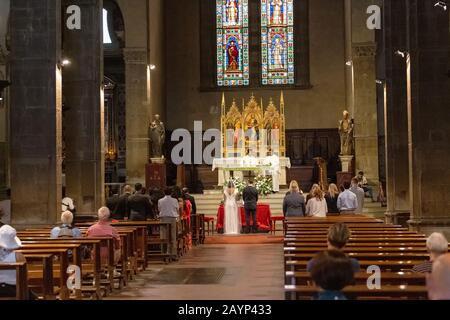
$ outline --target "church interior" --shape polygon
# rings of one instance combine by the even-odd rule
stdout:
[[[450,299],[450,259],[448,250],[450,231],[450,177],[450,0],[0,0],[0,300],[347,300],[439,300]],[[368,277],[374,273],[384,279],[379,287],[370,288]]]

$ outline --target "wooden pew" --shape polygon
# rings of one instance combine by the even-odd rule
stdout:
[[[348,253],[357,253],[361,252],[374,253],[416,253],[427,254],[427,250],[421,246],[419,247],[414,247],[410,246],[406,247],[390,246],[365,246],[364,247],[362,243],[361,246],[348,246],[344,247],[343,252]],[[320,246],[308,247],[310,246],[298,247],[291,246],[284,248],[284,252],[288,254],[297,253],[304,253],[315,254],[327,250],[327,246]]]
[[[421,273],[411,272],[382,272],[380,276],[381,285],[420,285],[424,286],[426,283],[426,279],[425,274]],[[311,276],[309,272],[298,272],[287,271],[285,274],[286,284],[295,285],[311,285],[312,281]],[[367,284],[368,279],[374,274],[371,273],[359,272],[354,274],[355,284],[359,285],[363,285]]]
[[[380,244],[388,242],[391,243],[396,243],[400,246],[401,243],[413,243],[422,244],[425,248],[426,242],[426,238],[422,237],[411,238],[397,237],[382,237],[384,236],[376,237],[353,237],[353,236],[349,239],[348,244],[355,243],[369,243]],[[319,238],[314,238],[310,237],[308,238],[302,238],[300,239],[296,238],[291,242],[308,243],[318,243],[322,242],[326,243],[327,239],[325,237]]]
[[[81,290],[83,294],[88,294],[91,298],[99,299],[102,297],[102,293],[101,278],[102,270],[106,269],[106,265],[102,265],[100,257],[100,248],[104,240],[87,238],[69,239],[71,238],[63,239],[57,239],[28,237],[22,239],[22,245],[40,245],[47,244],[54,245],[58,244],[67,245],[85,245],[92,246],[94,254],[94,259],[88,259],[90,260],[80,262],[81,266],[82,275],[86,276],[87,275],[92,274],[92,281],[84,282]]]
[[[377,260],[360,260],[358,261],[360,265],[362,270],[366,269],[370,266],[375,265],[381,268],[382,271],[397,271],[410,270],[416,265],[423,263],[423,260]],[[286,271],[305,271],[309,260],[289,260],[285,262],[286,267]]]
[[[351,223],[345,223],[349,229],[356,229],[375,230],[379,230],[400,229],[404,230],[405,228],[401,226],[392,224],[374,223],[362,223],[355,222]],[[288,223],[286,228],[289,230],[293,228],[298,229],[310,230],[317,229],[324,229],[328,230],[335,223],[299,223],[292,226]]]
[[[54,300],[56,296],[54,292],[53,283],[53,254],[47,254],[25,253],[24,256],[26,260],[27,264],[28,274],[32,270],[34,265],[38,265],[42,273],[42,280],[37,285],[33,285],[29,279],[28,286],[31,288],[36,288],[40,289],[42,299],[47,300]]]
[[[350,252],[346,254],[351,258],[359,260],[378,260],[382,259],[391,260],[422,260],[424,261],[429,259],[428,253],[424,252],[420,253],[414,252],[403,252],[399,253],[387,252]],[[314,254],[308,253],[285,253],[284,256],[285,261],[296,260],[308,260],[308,261],[314,257]]]
[[[59,280],[55,283],[59,286],[59,298],[62,300],[67,300],[71,297],[67,286],[68,275],[67,274],[67,269],[69,265],[68,254],[68,249],[56,249],[52,248],[36,249],[25,249],[21,248],[21,249],[15,251],[21,253],[25,256],[33,254],[50,254],[57,258],[58,258],[58,263],[56,266],[53,262],[52,269],[52,278],[55,280]],[[41,272],[35,272],[31,266],[28,270],[30,280],[37,279],[45,281],[45,274]],[[54,285],[52,282],[52,286]]]
[[[17,263],[0,264],[0,270],[4,271],[7,270],[16,270],[16,295],[15,300],[29,300],[28,276],[27,271],[27,262],[19,262]],[[11,300],[8,298],[0,298],[0,300]]]
[[[366,285],[356,285],[354,286],[350,286],[344,289],[343,292],[349,299],[359,299],[363,300],[370,299],[427,299],[427,290],[425,286],[407,285],[387,285],[381,286],[381,289],[369,290]],[[288,300],[307,299],[311,299],[319,292],[318,288],[311,286],[303,286],[285,285],[286,299]]]
[[[396,230],[365,230],[359,229],[361,230],[351,230],[351,234],[354,235],[399,235],[403,236],[407,235],[410,236],[417,235],[417,232],[400,230],[394,229]],[[301,236],[327,236],[328,234],[328,230],[301,230],[289,229],[289,233],[293,233],[290,231],[296,231],[295,234],[300,237]]]

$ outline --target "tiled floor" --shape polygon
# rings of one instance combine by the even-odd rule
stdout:
[[[282,244],[268,244],[264,245],[246,244],[236,244],[232,245],[205,245],[194,248],[178,262],[170,265],[156,264],[150,266],[149,270],[140,274],[129,286],[120,293],[111,295],[107,299],[158,300],[257,300],[261,299],[268,300],[279,300],[284,299],[283,256]]]

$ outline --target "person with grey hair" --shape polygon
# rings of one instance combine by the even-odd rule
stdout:
[[[54,239],[59,238],[67,237],[72,238],[80,238],[81,236],[81,231],[77,228],[73,228],[72,225],[73,220],[73,216],[72,212],[68,211],[66,211],[61,214],[61,226],[54,227],[51,231],[51,233],[50,237]]]
[[[121,246],[120,237],[117,229],[111,226],[110,219],[110,211],[107,207],[103,207],[98,210],[98,222],[90,227],[87,231],[86,235],[89,239],[89,237],[111,237],[115,239],[114,244],[114,260],[116,264],[120,260],[121,252]],[[101,247],[101,257],[103,261],[107,261],[108,257],[108,247]]]
[[[426,242],[427,251],[429,252],[430,258],[429,260],[422,263],[413,267],[413,271],[421,273],[431,273],[432,271],[433,262],[440,256],[448,252],[448,241],[443,234],[435,232],[429,236]]]
[[[428,295],[430,300],[450,300],[450,254],[447,253],[442,255],[437,258],[433,264],[431,274],[427,275],[427,285]]]

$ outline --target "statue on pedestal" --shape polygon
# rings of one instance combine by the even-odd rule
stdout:
[[[152,121],[149,126],[149,133],[150,147],[151,155],[150,153],[151,158],[163,158],[163,147],[165,140],[165,127],[162,121],[160,121],[160,117],[157,113]]]
[[[340,156],[353,156],[354,135],[354,124],[353,119],[350,119],[349,111],[343,111],[343,119],[339,123],[339,130],[341,145],[341,151]]]

